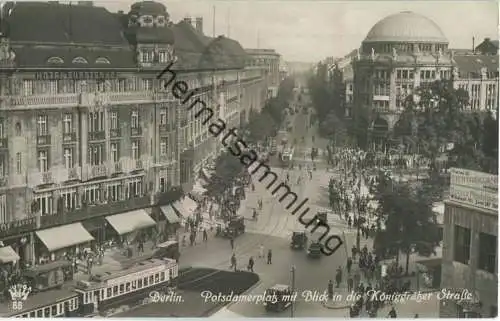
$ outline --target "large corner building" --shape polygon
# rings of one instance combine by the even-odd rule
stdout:
[[[198,97],[230,126],[238,127],[248,119],[250,109],[261,109],[267,94],[266,74],[272,71],[259,65],[249,64],[249,56],[237,41],[221,36],[215,38],[204,35],[202,18],[188,19],[172,24],[165,5],[151,1],[133,3],[128,13],[112,13],[103,8],[87,4],[71,5],[54,2],[8,2],[2,7],[0,47],[0,241],[14,249],[24,261],[33,261],[37,256],[38,231],[55,227],[51,234],[62,242],[78,243],[78,233],[66,235],[57,229],[68,224],[89,223],[90,229],[100,229],[103,216],[136,210],[127,216],[131,225],[140,224],[141,216],[173,187],[182,186],[186,191],[192,186],[198,170],[220,148],[202,123],[203,117],[195,119],[194,114],[185,107]],[[177,99],[165,85],[172,76],[171,71],[158,80],[158,76],[169,64],[176,75],[176,81],[184,80],[193,94],[188,102]],[[96,239],[105,237],[99,231],[94,234]]]

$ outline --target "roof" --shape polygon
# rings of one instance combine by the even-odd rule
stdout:
[[[67,4],[59,4],[39,2],[17,2],[14,6],[11,13],[7,18],[8,27],[7,34],[11,41],[20,41],[60,43],[95,44],[118,45],[129,46],[123,34],[121,26],[115,15],[111,13],[102,7],[76,6]]]
[[[78,293],[72,291],[68,289],[52,289],[44,292],[34,293],[29,295],[26,301],[24,301],[22,306],[22,310],[18,311],[12,309],[12,305],[11,302],[5,303],[0,303],[0,316],[4,317],[11,316],[20,315],[27,312],[31,311],[37,308],[45,307],[50,304],[53,304],[57,302],[78,296]]]
[[[448,43],[447,39],[438,25],[427,17],[410,11],[406,11],[388,16],[375,24],[369,32],[364,41],[367,42],[429,42]]]
[[[454,57],[454,59],[461,74],[476,74],[480,75],[481,71],[481,68],[486,68],[488,72],[494,72],[498,71],[499,66],[498,55],[459,55]]]

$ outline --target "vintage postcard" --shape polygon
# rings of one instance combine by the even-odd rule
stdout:
[[[101,1],[0,1],[0,317],[50,318],[57,317],[183,317],[248,318],[252,317],[393,318],[493,318],[497,316],[498,285],[498,118],[499,114],[498,3],[494,1],[431,1],[159,0],[151,1],[105,0]]]

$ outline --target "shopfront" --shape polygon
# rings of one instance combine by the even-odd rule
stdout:
[[[107,229],[106,233],[113,233],[115,241],[119,244],[128,244],[136,242],[140,239],[144,240],[151,237],[155,229],[156,223],[144,209],[137,210],[105,217],[105,219],[109,225],[110,229]]]
[[[38,263],[42,264],[47,262],[65,259],[67,255],[71,256],[75,255],[86,248],[91,248],[92,242],[95,241],[94,237],[85,229],[81,223],[74,223],[72,224],[46,229],[35,232],[38,241],[35,245]]]

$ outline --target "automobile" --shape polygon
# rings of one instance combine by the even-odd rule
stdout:
[[[292,235],[291,245],[292,249],[301,249],[301,250],[305,248],[307,244],[307,240],[308,240],[306,233],[303,231],[294,231]]]
[[[320,258],[322,255],[322,251],[321,251],[323,247],[321,243],[317,241],[313,241],[315,242],[311,242],[307,251],[308,256],[312,258]]]
[[[281,284],[276,284],[270,288],[265,291],[265,300],[264,304],[266,311],[282,311],[291,306],[293,298],[292,290],[290,286]]]
[[[221,234],[225,237],[236,237],[245,232],[245,230],[244,217],[240,216],[234,216],[236,217],[231,217]]]
[[[327,214],[329,214],[326,212],[318,212],[316,215],[317,220],[323,224],[326,225],[328,224]]]
[[[173,259],[177,261],[178,262],[180,256],[179,243],[176,241],[167,241],[156,245],[153,255],[154,258],[164,258],[164,257]]]

